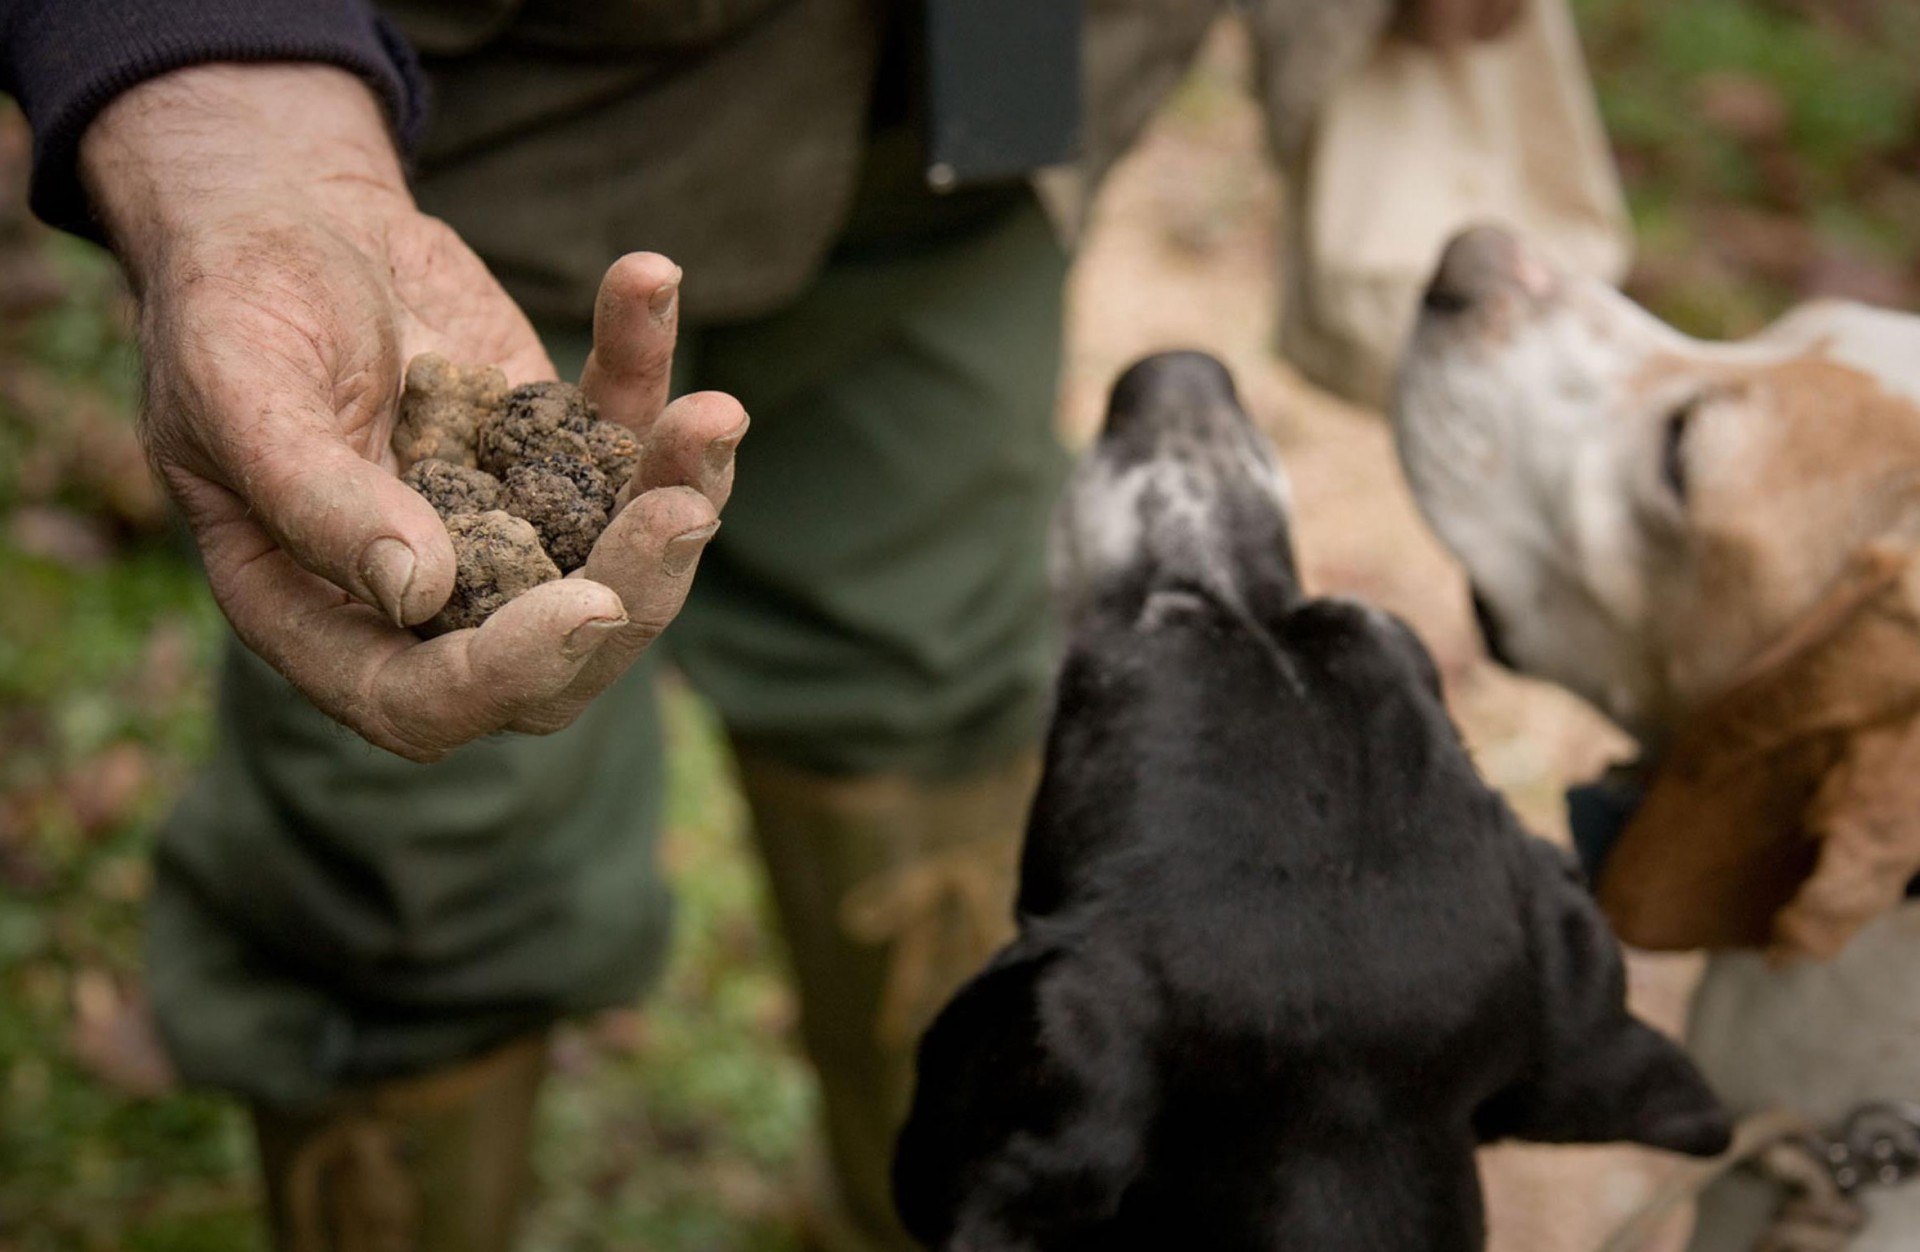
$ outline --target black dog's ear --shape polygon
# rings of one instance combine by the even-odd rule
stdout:
[[[1674,1043],[1632,1017],[1625,1004],[1625,970],[1616,942],[1570,860],[1549,844],[1528,836],[1524,888],[1540,1015],[1531,1061],[1521,1078],[1480,1107],[1475,1124],[1483,1140],[1510,1137],[1547,1142],[1630,1141],[1693,1155],[1714,1155],[1729,1146],[1730,1119],[1690,1060]]]
[[[897,1143],[893,1174],[894,1199],[903,1223],[913,1236],[935,1252],[1038,1252],[1111,1219],[1141,1163],[1156,1090],[1148,1056],[1153,990],[1128,972],[1057,950],[1026,952],[1016,943],[973,980],[939,1016],[921,1043],[913,1108]]]

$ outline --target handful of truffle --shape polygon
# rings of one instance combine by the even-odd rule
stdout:
[[[424,354],[409,363],[394,438],[395,451],[405,469],[402,480],[428,500],[444,519],[457,557],[456,585],[444,609],[420,629],[430,635],[478,625],[517,595],[581,567],[621,503],[639,458],[639,444],[626,428],[599,419],[593,404],[576,386],[558,381],[533,382],[509,389],[498,368],[460,369],[438,355]]]

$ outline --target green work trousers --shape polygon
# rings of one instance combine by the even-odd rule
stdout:
[[[920,233],[892,221],[843,247],[797,303],[762,320],[683,333],[676,383],[736,394],[754,418],[723,527],[705,557],[689,603],[657,649],[567,729],[543,738],[498,735],[421,766],[371,748],[318,713],[264,664],[232,645],[221,675],[216,753],[162,830],[148,944],[151,990],[165,1041],[187,1078],[280,1108],[307,1105],[352,1084],[452,1063],[574,1012],[633,1001],[661,965],[670,899],[654,865],[663,773],[653,681],[668,660],[716,707],[732,739],[758,756],[837,776],[900,771],[937,781],[1002,761],[1038,736],[1050,663],[1043,534],[1065,463],[1053,429],[1064,257],[1038,206],[1023,192]],[[562,372],[579,364],[584,330],[560,327],[551,337]]]

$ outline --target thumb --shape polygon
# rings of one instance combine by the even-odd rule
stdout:
[[[238,496],[252,518],[301,566],[376,608],[397,625],[413,625],[431,618],[451,593],[456,567],[451,543],[434,508],[383,465],[368,460],[347,440],[323,386],[259,388],[257,372],[240,370],[197,389],[203,413],[151,415],[154,423],[183,424],[204,434],[199,442],[214,470],[215,484]],[[177,475],[169,476],[194,526],[196,492]]]

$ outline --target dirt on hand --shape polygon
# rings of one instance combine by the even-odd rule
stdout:
[[[410,362],[393,445],[405,468],[402,480],[430,502],[446,522],[458,559],[455,590],[444,609],[421,630],[430,635],[477,625],[518,594],[583,566],[616,509],[620,494],[639,463],[639,446],[631,432],[599,418],[591,401],[573,384],[544,380],[509,389],[495,367],[463,369],[432,353]]]

